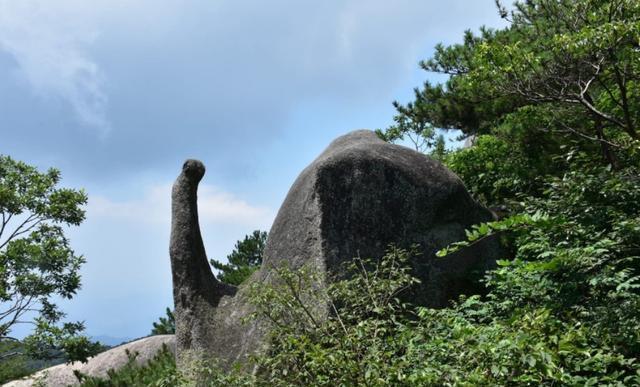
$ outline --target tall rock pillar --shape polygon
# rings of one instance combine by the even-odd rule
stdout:
[[[182,172],[174,183],[172,190],[172,218],[170,244],[170,250],[176,323],[176,345],[178,360],[194,356],[198,358],[205,357],[208,352],[208,343],[213,342],[217,333],[213,321],[216,309],[222,297],[235,294],[235,287],[222,283],[215,278],[208,262],[199,226],[197,203],[197,187],[205,172],[205,166],[198,160],[188,160],[183,165]]]

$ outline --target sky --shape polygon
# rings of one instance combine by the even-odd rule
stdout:
[[[503,26],[492,0],[269,0],[0,0],[0,152],[44,169],[55,167],[63,172],[61,186],[85,189],[89,197],[85,222],[67,233],[76,252],[84,255],[87,261],[82,270],[82,288],[73,300],[62,303],[69,319],[85,321],[88,335],[130,338],[145,336],[172,300],[168,242],[170,227],[170,187],[186,158],[198,158],[208,168],[199,190],[200,223],[209,257],[223,260],[237,241],[256,229],[268,230],[295,177],[336,137],[356,129],[382,129],[393,122],[392,100],[409,101],[415,88],[427,80],[443,80],[419,69],[418,62],[430,56],[436,43],[460,43],[463,30]]]

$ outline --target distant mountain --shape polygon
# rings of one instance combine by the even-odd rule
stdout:
[[[119,345],[123,343],[131,341],[131,338],[121,337],[116,337],[105,335],[99,335],[95,336],[91,336],[91,340],[97,341],[103,344],[104,345],[111,347]]]

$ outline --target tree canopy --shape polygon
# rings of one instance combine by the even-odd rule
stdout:
[[[420,62],[423,69],[451,76],[444,84],[426,83],[415,91],[415,100],[405,105],[396,102],[401,132],[419,133],[426,127],[461,130],[468,135],[495,133],[500,129],[506,134],[528,140],[522,143],[544,154],[567,141],[581,142],[583,148],[597,148],[606,162],[615,166],[637,139],[640,61],[640,6],[636,0],[588,0],[582,1],[560,0],[534,0],[515,3],[511,12],[497,1],[501,15],[511,23],[503,30],[482,29],[478,35],[466,31],[463,43],[449,46],[437,45],[433,58]],[[392,134],[398,130],[398,124],[386,131]]]
[[[65,315],[56,305],[56,299],[71,299],[81,286],[79,270],[85,259],[73,251],[62,227],[77,226],[84,220],[85,213],[82,207],[88,200],[84,191],[58,187],[60,172],[53,168],[43,173],[31,166],[6,156],[0,156],[0,340],[13,340],[12,331],[19,323],[33,326],[32,334],[23,339],[24,347],[31,356],[46,357],[54,350],[62,350],[70,360],[82,360],[100,347],[79,334],[84,328],[81,322],[60,323]],[[5,352],[2,357],[13,356],[13,352]]]
[[[214,259],[210,260],[212,266],[219,271],[217,278],[226,283],[233,285],[239,285],[255,271],[259,268],[262,262],[262,257],[267,237],[267,232],[263,231],[255,230],[252,234],[246,235],[244,239],[237,241],[234,250],[227,257],[227,263],[223,263]]]
[[[171,309],[167,307],[165,313],[167,317],[160,317],[158,322],[154,322],[152,330],[150,335],[154,335],[175,334],[175,318],[173,313]]]

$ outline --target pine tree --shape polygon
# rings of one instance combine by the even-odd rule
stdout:
[[[218,279],[226,283],[234,285],[239,285],[255,271],[259,268],[262,262],[262,257],[267,237],[267,232],[258,230],[255,230],[252,234],[246,235],[244,239],[237,242],[233,251],[227,257],[228,263],[223,263],[214,259],[210,260],[212,266],[219,271],[218,275]]]
[[[166,311],[166,317],[160,317],[158,322],[153,322],[153,328],[151,332],[152,335],[175,334],[175,321],[173,312],[167,306]]]

